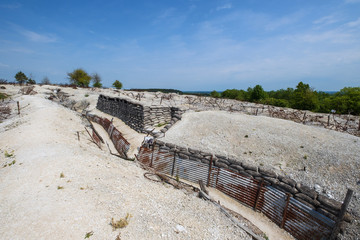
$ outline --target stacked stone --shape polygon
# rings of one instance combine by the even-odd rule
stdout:
[[[137,131],[146,133],[146,128],[150,128],[155,126],[159,124],[163,124],[168,123],[162,130],[163,133],[167,131],[171,126],[181,119],[181,115],[182,115],[184,111],[174,107],[150,106],[144,106],[138,103],[131,102],[127,100],[119,98],[114,98],[102,95],[100,95],[98,99],[97,105],[97,109],[116,117],[120,119],[129,126],[133,129]]]
[[[98,109],[106,113],[116,117],[120,119],[129,126],[138,132],[142,132],[144,128],[144,113],[142,105],[118,98],[113,98],[102,95],[100,95],[98,99],[97,105],[97,109]]]
[[[198,162],[209,164],[212,156],[214,166],[221,168],[228,169],[247,177],[256,179],[260,181],[263,180],[266,185],[271,185],[279,190],[289,194],[296,199],[311,208],[335,221],[340,211],[341,203],[322,195],[318,194],[314,189],[296,182],[295,180],[277,174],[273,171],[263,167],[259,167],[234,159],[219,155],[213,155],[209,153],[189,148],[183,147],[170,143],[166,143],[160,140],[155,140],[156,147],[162,151],[173,153],[179,158],[183,159],[187,159]],[[350,223],[351,219],[350,214],[346,213],[344,220]]]
[[[144,107],[144,125],[149,127],[159,125],[157,124],[162,124],[169,123],[171,120],[171,111],[169,107],[152,106],[148,107],[146,107],[148,106]]]

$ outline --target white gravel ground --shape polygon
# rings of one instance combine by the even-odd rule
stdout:
[[[0,239],[84,239],[86,232],[94,232],[90,239],[115,239],[120,232],[122,239],[251,239],[248,235],[237,227],[216,208],[207,202],[169,186],[149,181],[143,177],[144,171],[132,162],[128,162],[109,155],[107,148],[100,150],[92,143],[84,130],[84,126],[78,114],[46,99],[41,94],[33,96],[23,96],[14,99],[20,101],[23,108],[20,115],[0,123]],[[114,232],[109,224],[112,218],[121,219],[128,213],[132,215],[128,227]],[[77,140],[76,131],[80,131],[80,141]],[[11,166],[2,167],[14,161]],[[5,152],[14,154],[5,156]],[[61,172],[66,177],[60,178]],[[14,112],[16,105],[12,105]]]

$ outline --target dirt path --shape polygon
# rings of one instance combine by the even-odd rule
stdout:
[[[34,96],[23,96],[20,100],[23,105],[31,104],[19,115],[0,124],[0,239],[83,239],[88,232],[91,239],[115,239],[120,232],[122,239],[251,239],[248,235],[238,228],[215,207],[193,195],[186,194],[182,191],[161,183],[156,183],[146,180],[143,176],[144,171],[132,162],[124,161],[110,155],[107,149],[100,150],[90,141],[78,114],[43,98],[39,95]],[[132,215],[128,227],[114,231],[109,224],[112,218],[119,219],[125,217],[127,213]],[[77,140],[76,131],[80,131],[80,141]]]

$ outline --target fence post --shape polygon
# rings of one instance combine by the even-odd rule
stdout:
[[[328,115],[327,127],[328,126],[330,125],[330,115]]]
[[[341,207],[340,213],[338,219],[337,219],[334,227],[332,231],[331,235],[329,239],[332,240],[336,239],[336,238],[338,234],[340,229],[340,225],[343,220],[345,214],[348,206],[350,202],[351,198],[353,194],[353,190],[352,189],[348,189],[345,199]]]
[[[303,124],[305,124],[306,118],[306,111],[303,116]]]
[[[264,184],[264,180],[262,179],[257,191],[256,198],[254,206],[254,210],[256,211],[257,207],[260,197],[260,193],[262,188]]]
[[[176,161],[176,152],[174,152],[173,165],[172,164],[171,176],[175,175],[174,174],[175,165]]]
[[[290,199],[291,195],[288,193],[287,192],[287,197],[285,206],[283,214],[282,221],[280,227],[281,228],[283,228],[285,223],[287,212]]]
[[[211,175],[213,160],[213,155],[211,155],[211,158],[209,163],[208,176],[207,183],[207,187],[209,187],[211,179]]]
[[[152,167],[153,163],[154,150],[156,141],[154,141],[152,148],[152,153],[151,157],[150,168]]]
[[[20,110],[19,101],[17,101],[17,102],[18,115],[20,115]]]
[[[358,131],[360,131],[360,118],[359,120]]]

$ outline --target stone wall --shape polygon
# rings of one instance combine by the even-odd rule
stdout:
[[[155,142],[155,146],[162,151],[174,153],[178,158],[191,160],[197,162],[201,162],[206,164],[210,164],[211,158],[213,163],[216,167],[228,169],[232,171],[251,178],[264,181],[264,183],[272,186],[286,193],[288,193],[293,197],[311,208],[335,221],[336,221],[341,207],[341,203],[320,194],[309,187],[296,182],[296,181],[285,176],[278,175],[273,171],[260,166],[260,167],[240,161],[240,160],[228,158],[220,155],[216,155],[190,148],[183,147],[170,143],[166,143],[158,139]],[[352,217],[347,213],[344,220],[350,222]]]
[[[97,105],[97,109],[120,119],[130,127],[138,132],[146,132],[145,129],[155,127],[160,124],[167,124],[165,130],[163,132],[167,130],[170,126],[180,119],[183,112],[179,109],[174,107],[156,106],[147,106],[140,103],[130,101],[125,99],[119,98],[115,98],[102,95],[99,95]]]

